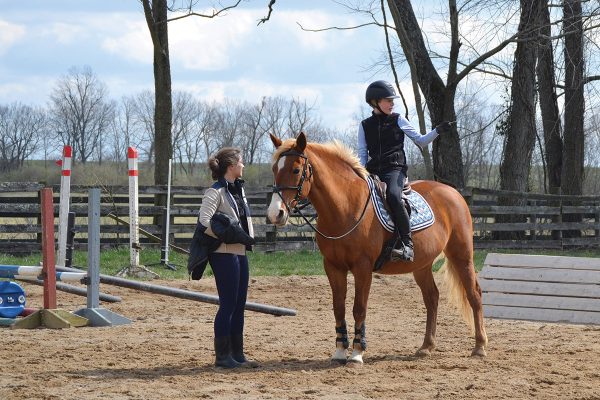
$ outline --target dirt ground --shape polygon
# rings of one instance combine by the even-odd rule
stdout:
[[[430,358],[420,359],[413,356],[424,337],[425,311],[418,288],[409,276],[376,276],[373,283],[367,319],[368,348],[364,366],[355,368],[330,364],[329,359],[334,349],[334,325],[329,288],[325,277],[252,277],[248,301],[296,309],[296,317],[279,317],[253,312],[246,312],[246,353],[261,363],[258,369],[225,371],[213,368],[212,322],[217,306],[103,285],[101,291],[123,297],[124,302],[104,306],[132,319],[132,325],[104,328],[88,328],[20,330],[1,328],[0,399],[375,399],[516,399],[529,398],[552,399],[600,399],[600,326],[584,326],[487,319],[488,355],[486,359],[470,358],[474,342],[465,324],[448,304],[443,289],[438,320],[437,347]],[[199,282],[177,281],[155,283],[216,294],[214,282],[210,277]],[[59,292],[59,307],[71,311],[85,307],[85,298]],[[42,306],[42,288],[25,284],[29,306]],[[347,303],[347,321],[352,324],[351,295]]]

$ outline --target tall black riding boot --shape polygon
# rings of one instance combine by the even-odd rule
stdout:
[[[410,232],[409,233],[401,235],[400,237],[400,241],[402,242],[404,254],[405,259],[412,262],[414,259],[414,248],[412,240],[412,236]]]
[[[230,336],[231,348],[232,357],[236,362],[240,363],[242,367],[249,368],[255,368],[259,366],[256,361],[247,359],[244,353],[243,348],[243,334],[235,334]]]
[[[235,368],[241,366],[241,364],[233,359],[231,352],[230,336],[224,336],[222,337],[214,337],[215,361],[215,367],[225,368],[228,369]]]
[[[394,248],[391,252],[390,259],[392,261],[407,261],[412,262],[414,259],[414,248],[410,232],[409,234],[401,235],[398,239]]]

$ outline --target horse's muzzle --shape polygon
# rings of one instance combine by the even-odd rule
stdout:
[[[284,210],[283,209],[279,209],[277,214],[276,216],[270,215],[269,216],[270,221],[275,225],[278,226],[282,226],[287,224],[288,218],[288,213]]]

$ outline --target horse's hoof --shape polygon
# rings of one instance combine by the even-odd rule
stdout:
[[[362,366],[363,364],[363,359],[362,352],[354,351],[353,351],[352,355],[348,358],[348,362],[347,365],[351,367]]]
[[[429,349],[425,348],[420,348],[415,354],[415,356],[422,358],[431,356],[431,352]]]
[[[482,357],[482,358],[487,356],[487,354],[484,348],[482,347],[478,347],[474,348],[471,354],[472,357]]]

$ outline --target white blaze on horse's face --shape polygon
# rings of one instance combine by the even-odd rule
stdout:
[[[280,195],[277,193],[273,193],[271,201],[267,211],[267,215],[269,219],[272,223],[276,225],[281,226],[286,224],[288,220],[288,214],[285,206]],[[273,166],[273,171],[275,178],[279,172],[284,166],[286,157],[284,156],[279,159],[276,165]],[[277,181],[273,184],[277,185]]]

